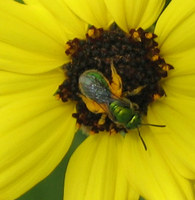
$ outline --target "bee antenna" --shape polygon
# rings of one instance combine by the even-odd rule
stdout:
[[[140,138],[144,147],[145,151],[147,151],[147,147],[142,137],[138,127],[137,126],[137,130]]]
[[[161,127],[166,127],[166,125],[162,125],[150,124],[140,124],[143,125],[148,126]]]

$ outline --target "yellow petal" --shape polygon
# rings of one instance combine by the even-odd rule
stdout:
[[[176,76],[170,77],[165,81],[163,83],[163,87],[165,91],[167,96],[177,96],[181,98],[182,96],[185,97],[195,97],[195,74],[191,74],[191,75]]]
[[[25,75],[16,73],[12,73],[4,71],[0,71],[0,105],[4,105],[17,100],[19,101],[28,97],[34,97],[45,96],[49,98],[56,99],[53,95],[57,89],[59,85],[63,82],[64,78],[64,76],[62,72],[57,70],[46,73],[34,75]]]
[[[6,1],[0,1],[0,68],[1,69],[9,71],[27,73],[38,73],[48,71],[58,67],[69,60],[65,53],[65,43],[67,40],[67,38],[54,17],[47,10],[40,6],[33,5],[29,6],[15,2],[15,1],[8,0]]]
[[[34,1],[29,0],[25,0],[25,4],[26,3],[29,5],[36,5],[41,7],[42,6],[46,8],[56,20],[59,24],[61,28],[65,33],[65,35],[69,38],[67,39],[72,39],[76,37],[84,39],[86,34],[88,25],[79,18],[74,14],[72,12],[67,6],[63,0],[55,0],[55,4],[53,1],[54,0],[32,0]]]
[[[116,0],[105,0],[108,9],[113,17],[115,21],[119,26],[122,29],[126,32],[128,32],[132,28],[137,28],[141,27],[145,29],[151,26],[157,19],[164,6],[165,2],[164,0],[124,0],[120,1]]]
[[[134,190],[131,188],[129,189],[129,193],[127,199],[128,200],[140,200],[140,198],[138,197],[140,197],[139,193]]]
[[[190,0],[183,1],[177,0],[179,1],[172,1],[160,17],[158,21],[156,26],[155,33],[159,36],[158,40],[161,51],[161,55],[165,58],[166,61],[174,66],[174,70],[170,70],[168,79],[166,79],[164,83],[164,87],[167,93],[172,95],[189,96],[193,97],[195,95],[194,86],[194,79],[193,75],[195,72],[195,62],[194,57],[195,53],[194,42],[195,18],[195,2]]]
[[[182,96],[174,98],[168,96],[164,101],[157,103],[150,108],[148,114],[148,118],[150,122],[155,123],[164,123],[166,126],[166,131],[158,130],[160,129],[155,129],[154,136],[156,139],[156,141],[169,162],[174,166],[176,171],[177,171],[185,177],[191,179],[195,179],[195,137],[194,132],[195,128],[194,121],[194,117],[195,103],[194,98],[190,99],[183,99]]]
[[[172,64],[174,68],[174,70],[169,71],[169,77],[177,76],[181,76],[195,74],[195,61],[194,57],[195,53],[195,47],[194,49],[190,49],[183,52],[170,55],[168,54],[164,56],[165,59],[167,63]]]
[[[195,42],[194,38],[195,32],[195,1],[193,0],[174,0],[176,1],[171,1],[171,2],[160,17],[157,23],[155,30],[155,34],[159,35],[158,36],[158,42],[163,56],[169,56],[173,54],[176,55],[180,53],[188,50],[195,47]]]
[[[122,144],[124,140],[122,136],[118,135],[101,134],[97,134],[89,137],[78,148],[71,158],[70,162],[68,166],[67,173],[65,177],[65,186],[64,199],[73,200],[123,200],[127,200],[128,196],[132,197],[134,193],[130,194],[129,190],[128,185],[122,170],[120,161]]]
[[[18,197],[46,177],[59,163],[66,153],[73,139],[75,128],[75,121],[71,115],[75,106],[71,103],[67,103],[65,104],[57,101],[53,95],[54,89],[62,76],[57,73],[40,75],[36,76],[14,75],[7,72],[1,72],[0,79],[5,84],[7,80],[7,88],[1,84],[3,104],[0,109],[0,144],[1,148],[0,153],[0,200],[12,200]]]
[[[140,131],[144,137],[144,139],[148,149],[147,151],[144,150],[143,145],[141,147],[140,144],[138,134],[134,131],[131,132],[131,134],[127,134],[125,139],[123,155],[123,163],[126,168],[127,176],[130,184],[137,189],[144,198],[148,199],[157,200],[174,200],[172,199],[182,200],[186,199],[190,200],[194,199],[192,184],[187,180],[180,175],[172,166],[168,164],[158,145],[154,142],[153,137],[148,127],[142,127]]]
[[[93,25],[98,28],[103,28],[107,29],[109,26],[113,21],[105,5],[104,0],[92,0],[94,1],[88,0],[82,0],[84,1],[76,0],[64,0],[70,8],[77,15],[82,19],[88,23],[88,24]]]

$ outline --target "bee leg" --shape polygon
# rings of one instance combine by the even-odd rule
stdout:
[[[104,124],[105,124],[105,120],[107,116],[107,114],[103,113],[101,116],[101,117],[98,122],[99,127],[100,126]]]
[[[115,95],[119,97],[121,96],[122,92],[122,83],[121,78],[118,74],[113,64],[113,60],[111,64],[112,79],[112,83],[110,85],[111,92]]]
[[[132,91],[131,92],[129,91],[123,92],[123,96],[133,96],[139,94],[142,90],[142,89],[146,87],[146,85],[142,86],[140,86],[136,88]]]
[[[98,104],[94,101],[88,98],[81,94],[78,95],[82,98],[83,101],[86,105],[89,111],[93,112],[94,113],[105,113],[104,106],[105,105]]]
[[[139,105],[130,101],[128,101],[129,105],[130,108],[135,110],[139,110]]]
[[[135,110],[139,110],[139,105],[135,103],[132,103],[133,109]]]

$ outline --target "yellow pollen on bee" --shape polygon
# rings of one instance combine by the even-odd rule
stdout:
[[[153,97],[154,102],[155,101],[161,98],[162,97],[158,94],[154,94]]]
[[[105,109],[105,105],[96,103],[96,102],[88,98],[81,94],[79,96],[81,97],[83,101],[86,105],[89,111],[93,112],[94,113],[103,113],[105,112],[104,107]]]
[[[149,39],[153,38],[153,34],[149,32],[150,33],[145,33],[145,37],[148,39]]]
[[[155,55],[153,56],[152,56],[151,60],[153,61],[157,61],[159,59],[159,55]]]

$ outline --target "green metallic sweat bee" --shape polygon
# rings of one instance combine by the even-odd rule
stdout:
[[[107,114],[110,119],[119,126],[123,127],[127,129],[137,129],[141,140],[144,146],[145,150],[147,150],[146,144],[141,136],[139,129],[138,129],[140,125],[149,125],[153,126],[164,127],[164,125],[142,124],[141,121],[141,116],[138,110],[139,106],[133,103],[129,100],[123,97],[121,97],[122,93],[122,84],[120,76],[117,73],[112,63],[111,67],[112,75],[112,81],[111,85],[102,73],[96,70],[88,70],[81,74],[79,78],[79,87],[82,94],[81,97],[84,102],[89,110],[94,113],[103,113]],[[143,85],[132,92],[132,96],[138,93],[145,87]]]

